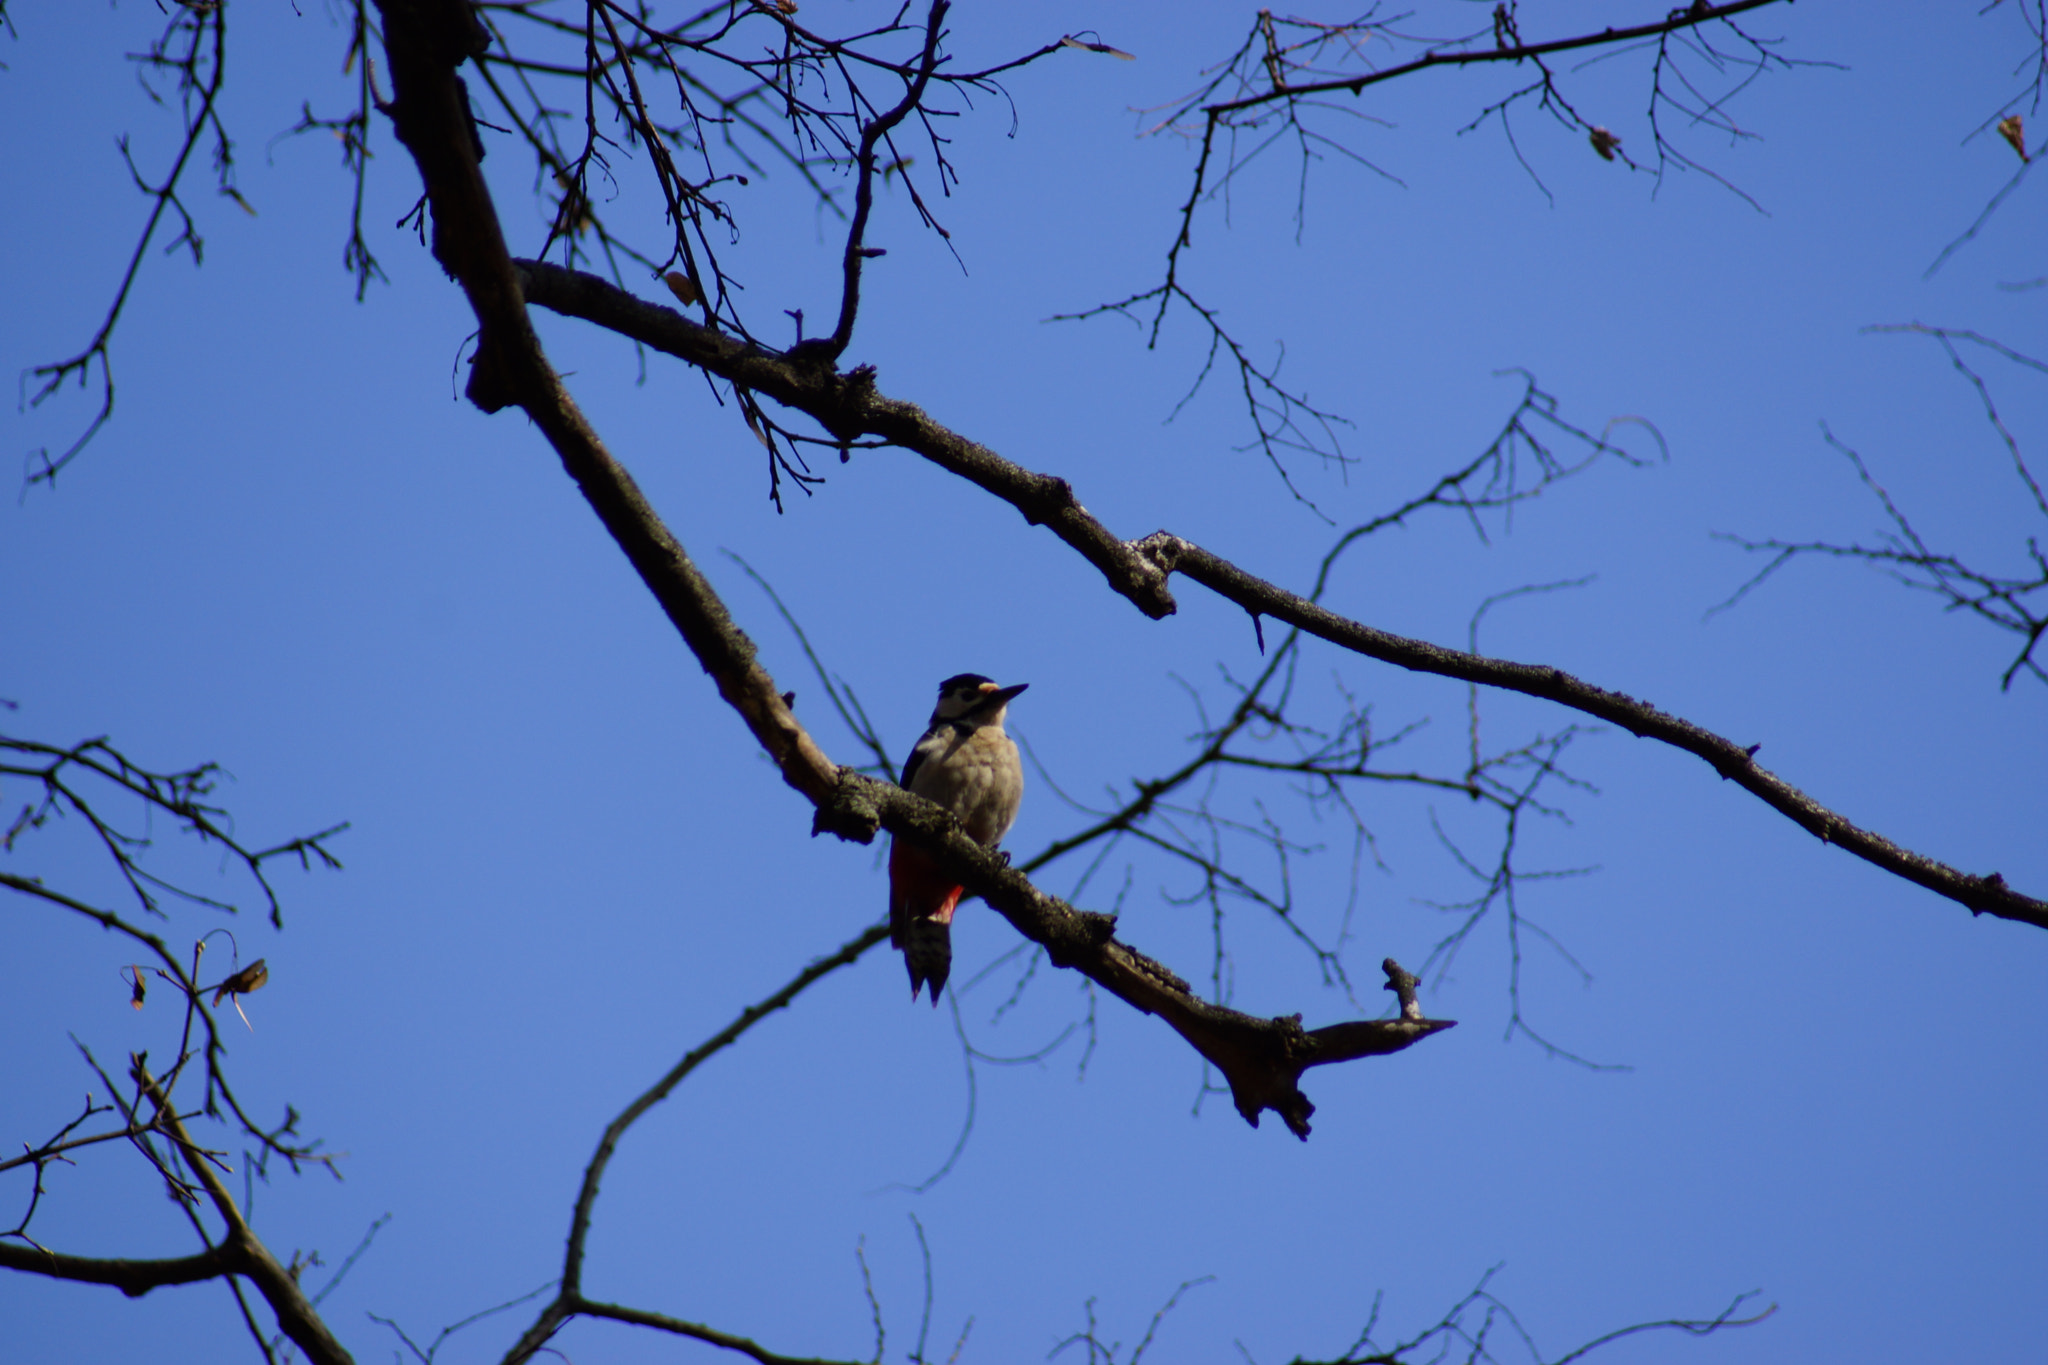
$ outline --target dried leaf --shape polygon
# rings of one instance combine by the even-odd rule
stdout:
[[[129,968],[128,973],[132,982],[131,1003],[132,1008],[139,1010],[143,1007],[146,994],[146,968],[139,964]]]
[[[556,229],[569,231],[580,237],[596,224],[587,199],[578,188],[577,182],[561,169],[553,173],[554,179],[563,192],[562,197],[556,201]]]
[[[695,281],[681,271],[668,271],[663,278],[668,287],[681,303],[687,306],[696,304],[702,296]]]
[[[2001,120],[1997,126],[2000,133],[2025,162],[2030,160],[2025,144],[2023,119],[2022,115],[2016,113]]]
[[[1607,161],[1615,160],[1615,150],[1623,139],[1603,127],[1596,126],[1591,128],[1589,138],[1590,143],[1597,154]]]
[[[225,979],[215,991],[212,1003],[217,1006],[228,996],[246,994],[259,989],[267,983],[267,967],[264,959],[259,959]]]
[[[1131,61],[1135,60],[1134,55],[1101,43],[1085,41],[1070,35],[1062,38],[1062,45],[1110,56],[1120,60]]]
[[[751,404],[744,404],[742,408],[742,416],[748,428],[771,454],[775,452],[775,447],[768,435],[757,421]]]

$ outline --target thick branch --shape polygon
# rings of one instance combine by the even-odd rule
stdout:
[[[304,1351],[314,1365],[353,1365],[353,1358],[329,1330],[291,1272],[281,1265],[248,1225],[214,1168],[211,1156],[191,1138],[166,1096],[137,1060],[133,1075],[157,1108],[157,1125],[175,1141],[188,1172],[203,1186],[227,1229],[227,1235],[213,1253],[232,1261],[222,1268],[250,1280],[275,1313],[280,1330]]]
[[[1351,1021],[1310,1031],[1301,1028],[1301,1015],[1265,1019],[1204,1001],[1173,971],[1115,938],[1115,917],[1078,909],[1038,889],[1025,875],[966,835],[947,811],[890,784],[842,768],[840,793],[817,813],[818,827],[863,842],[876,825],[935,854],[943,868],[1007,919],[1020,934],[1043,947],[1055,966],[1076,970],[1139,1011],[1159,1016],[1226,1076],[1239,1113],[1256,1128],[1262,1110],[1273,1109],[1305,1141],[1314,1107],[1298,1089],[1299,1075],[1309,1067],[1399,1051],[1455,1022],[1425,1019],[1412,1007],[1394,1021]],[[1404,976],[1390,958],[1387,964],[1390,982]]]
[[[1225,559],[1163,531],[1141,541],[1123,543],[1082,507],[1067,481],[1031,472],[943,427],[915,406],[877,393],[872,369],[861,367],[843,375],[725,337],[587,274],[522,260],[517,263],[529,300],[555,311],[594,322],[805,412],[843,441],[873,435],[915,452],[1018,508],[1032,524],[1044,524],[1101,571],[1109,585],[1156,619],[1176,609],[1166,581],[1179,571],[1255,615],[1283,620],[1345,649],[1402,667],[1523,693],[1568,706],[1691,753],[1819,838],[1978,912],[2048,928],[2048,903],[2012,891],[1997,872],[1976,877],[1911,851],[1855,825],[1755,763],[1752,750],[1640,701],[1581,682],[1559,669],[1487,658],[1386,633],[1346,618],[1242,571]]]
[[[1044,525],[1101,571],[1110,586],[1156,620],[1176,609],[1162,572],[1111,533],[1082,507],[1066,479],[1033,473],[936,422],[915,404],[884,396],[875,389],[873,369],[863,366],[842,374],[826,366],[750,344],[687,320],[673,309],[644,301],[596,276],[530,260],[515,261],[528,302],[602,326],[809,415],[840,441],[876,436],[914,452],[1017,508],[1029,524]]]
[[[505,248],[476,160],[476,145],[454,68],[466,56],[457,19],[468,12],[453,0],[383,0],[396,96],[391,109],[401,141],[415,152],[434,214],[436,258],[463,284],[481,325],[479,352],[469,394],[485,410],[516,404],[535,421],[729,704],[739,712],[787,781],[818,807],[812,830],[867,843],[879,826],[931,850],[972,892],[981,895],[1060,965],[1081,971],[1139,1010],[1160,1015],[1229,1078],[1239,1110],[1254,1125],[1262,1108],[1274,1108],[1305,1139],[1312,1108],[1295,1083],[1310,1065],[1400,1049],[1448,1024],[1405,1019],[1382,1025],[1353,1023],[1332,1039],[1301,1030],[1298,1017],[1264,1020],[1203,1002],[1173,973],[1114,939],[1113,918],[1080,912],[1045,894],[963,834],[942,808],[830,762],[804,730],[719,598],[592,429],[542,352],[520,294],[548,273],[530,265],[521,280]],[[1019,481],[1059,504],[1067,525],[1091,527],[1096,540],[1158,580],[1164,571],[1114,539],[1077,504],[1065,482],[1032,475],[954,436],[974,467],[1011,492]],[[841,381],[827,368],[740,347],[784,378],[838,385],[874,421],[871,377],[861,370]],[[887,428],[940,431],[918,410],[901,403],[879,416]],[[604,299],[630,299],[589,277],[570,277],[607,290]],[[643,306],[643,315],[681,319]]]
[[[189,1257],[149,1260],[83,1257],[47,1251],[38,1247],[0,1243],[0,1267],[72,1281],[115,1286],[130,1298],[139,1297],[158,1287],[195,1283],[241,1271],[241,1259],[232,1247],[223,1246]]]
[[[699,660],[792,785],[818,801],[829,789],[833,768],[796,722],[754,657],[753,646],[734,624],[694,564],[657,517],[629,475],[609,454],[545,358],[533,330],[478,160],[480,152],[462,83],[454,75],[455,66],[478,51],[482,35],[468,6],[453,0],[381,0],[396,98],[387,111],[422,173],[433,213],[433,254],[467,293],[481,328],[467,393],[487,413],[516,403],[540,426],[572,477]]]

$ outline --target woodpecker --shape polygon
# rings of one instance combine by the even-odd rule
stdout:
[[[1000,686],[984,676],[969,673],[942,681],[927,731],[911,751],[898,785],[951,811],[971,838],[992,850],[1014,822],[1022,798],[1023,774],[1017,746],[1003,731],[1007,705],[1029,685]],[[934,1008],[950,972],[950,922],[964,890],[927,853],[897,838],[889,856],[891,944],[904,952],[914,1000],[927,982]]]

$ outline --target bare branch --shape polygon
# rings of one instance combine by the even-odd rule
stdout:
[[[1274,617],[1348,650],[1401,667],[1496,687],[1556,702],[1692,754],[1817,837],[1901,877],[1983,913],[2048,928],[2048,903],[2012,891],[1997,872],[1974,876],[1908,850],[1855,825],[1755,762],[1756,745],[1745,747],[1637,699],[1588,684],[1556,668],[1480,657],[1384,632],[1343,617],[1251,575],[1200,547],[1163,532],[1136,544],[1161,566],[1184,574],[1249,611]]]
[[[1228,561],[1163,530],[1140,541],[1121,542],[1087,512],[1067,480],[1033,473],[943,427],[914,405],[880,395],[869,366],[842,375],[699,328],[667,308],[643,302],[590,275],[519,261],[518,275],[527,299],[555,311],[584,318],[800,409],[841,440],[875,435],[912,451],[1017,507],[1029,523],[1045,525],[1101,571],[1109,585],[1155,619],[1176,610],[1166,580],[1177,571],[1258,617],[1272,617],[1354,653],[1402,667],[1550,700],[1701,757],[1723,777],[1757,796],[1813,835],[1978,912],[2048,928],[2048,903],[2011,890],[1998,873],[1973,876],[1901,847],[1851,822],[1755,763],[1755,745],[1745,747],[1639,700],[1593,686],[1552,667],[1485,658],[1376,630],[1246,573]]]
[[[940,807],[831,763],[803,727],[716,594],[597,436],[547,361],[524,308],[522,280],[507,252],[477,164],[453,67],[478,48],[453,9],[386,0],[384,10],[397,98],[393,110],[401,140],[413,151],[434,206],[435,255],[465,288],[482,327],[469,397],[488,412],[516,403],[533,419],[693,652],[788,782],[818,808],[812,829],[865,843],[882,827],[933,852],[943,867],[1045,949],[1055,965],[1075,968],[1145,1013],[1158,1014],[1229,1078],[1240,1113],[1255,1124],[1260,1111],[1274,1107],[1303,1138],[1312,1107],[1294,1084],[1306,1067],[1404,1048],[1442,1025],[1397,1022],[1346,1026],[1341,1036],[1306,1033],[1296,1017],[1263,1020],[1202,1002],[1175,974],[1115,940],[1112,918],[1072,910],[971,841]],[[1060,480],[1055,483],[1067,515],[1108,540]],[[784,363],[768,367],[836,380],[824,367]],[[976,461],[1022,474],[989,453]]]
[[[858,308],[861,276],[866,259],[875,252],[866,244],[866,230],[873,203],[873,183],[877,168],[877,147],[902,120],[919,106],[940,59],[938,51],[942,25],[949,8],[948,0],[931,0],[922,52],[900,102],[863,125],[855,158],[856,171],[855,206],[843,253],[843,279],[841,304],[835,330],[819,352],[828,363],[837,359],[849,345]]]
[[[1501,1337],[1520,1348],[1535,1365],[1568,1365],[1615,1341],[1643,1333],[1669,1330],[1699,1337],[1763,1322],[1777,1310],[1774,1304],[1748,1316],[1737,1316],[1756,1295],[1749,1293],[1738,1296],[1722,1312],[1709,1319],[1670,1319],[1637,1324],[1604,1334],[1552,1360],[1545,1356],[1511,1309],[1488,1287],[1501,1267],[1495,1266],[1479,1279],[1479,1283],[1436,1322],[1416,1335],[1383,1347],[1375,1341],[1381,1306],[1377,1297],[1367,1324],[1356,1340],[1337,1357],[1316,1363],[1299,1357],[1293,1365],[1421,1365],[1456,1357],[1471,1365],[1503,1365],[1494,1338]]]
[[[2021,166],[1990,199],[1969,226],[1957,237],[1945,245],[1922,275],[1923,280],[1932,278],[1951,257],[1974,239],[2002,204],[2019,186],[2031,170],[2036,159],[2024,159]]]
[[[751,1341],[661,1315],[587,1300],[582,1296],[582,1270],[595,1203],[605,1173],[621,1139],[637,1120],[666,1097],[702,1063],[735,1043],[757,1023],[789,1005],[804,990],[833,971],[853,963],[889,935],[886,923],[871,926],[832,954],[814,961],[776,992],[742,1011],[732,1023],[690,1052],[615,1117],[602,1134],[596,1151],[586,1166],[572,1216],[559,1290],[505,1357],[506,1365],[516,1365],[532,1358],[568,1321],[579,1315],[606,1317],[669,1331],[740,1351],[764,1362],[786,1361]]]
[[[218,1247],[196,1255],[179,1258],[148,1260],[86,1257],[56,1253],[37,1247],[0,1242],[0,1267],[72,1281],[113,1286],[130,1298],[140,1297],[155,1288],[200,1282],[240,1272],[242,1262],[230,1247]]]
[[[42,787],[41,800],[25,806],[0,838],[0,848],[11,850],[22,837],[70,814],[82,819],[91,829],[146,912],[161,914],[155,892],[165,892],[185,902],[234,913],[236,906],[165,881],[142,867],[138,856],[151,846],[148,837],[127,834],[97,810],[83,788],[70,779],[72,769],[137,799],[146,810],[165,813],[201,842],[222,845],[262,891],[273,927],[282,927],[280,901],[263,868],[270,860],[295,857],[306,869],[316,860],[331,870],[343,867],[324,842],[350,828],[346,822],[266,849],[248,849],[228,831],[224,809],[209,802],[221,771],[215,762],[176,772],[155,772],[133,763],[102,735],[66,748],[0,735],[0,775],[32,779]],[[21,761],[8,761],[9,754],[24,755]]]
[[[182,4],[171,8],[166,28],[145,52],[132,58],[142,69],[146,89],[149,75],[170,76],[180,104],[182,139],[164,178],[153,183],[136,168],[124,136],[120,150],[135,186],[152,204],[104,318],[87,346],[73,356],[33,368],[25,378],[40,383],[26,405],[38,407],[74,379],[82,390],[90,384],[97,368],[101,405],[83,432],[55,459],[44,448],[34,452],[26,484],[51,483],[111,419],[116,399],[111,358],[111,341],[148,250],[168,216],[175,213],[181,228],[166,250],[187,249],[195,265],[202,260],[204,242],[182,196],[184,178],[194,153],[211,132],[218,191],[253,213],[234,185],[232,145],[216,105],[225,81],[225,4]]]
[[[2048,671],[2035,653],[2048,632],[2048,610],[2034,600],[2048,591],[2048,555],[2044,555],[2040,536],[2028,536],[2023,554],[2031,563],[2031,575],[1990,573],[1964,562],[1958,555],[1933,550],[1870,470],[1860,453],[1837,438],[1822,422],[1823,439],[1850,462],[1858,478],[1877,500],[1893,527],[1876,546],[1815,541],[1757,540],[1717,532],[1717,537],[1751,552],[1768,552],[1767,564],[1706,614],[1710,617],[1736,604],[1786,564],[1805,555],[1854,560],[1881,567],[1907,587],[1930,593],[1946,602],[1945,610],[1966,612],[2020,638],[2020,648],[2000,677],[2004,691],[2023,670],[2048,685]],[[1971,386],[2035,508],[2048,523],[2048,495],[2032,471],[2018,441],[2002,417],[1985,380],[1964,361],[1956,343],[1966,341],[2040,374],[2048,374],[2048,364],[1967,329],[1934,328],[1915,324],[1868,327],[1865,331],[1924,335],[1938,340],[1956,370]]]
[[[1616,46],[1687,29],[1775,3],[1779,0],[1738,0],[1722,5],[1699,3],[1671,10],[1663,20],[1623,29],[1606,28],[1600,32],[1529,44],[1511,43],[1488,49],[1454,50],[1434,47],[1414,61],[1350,77],[1303,83],[1285,83],[1271,90],[1203,106],[1206,112],[1225,115],[1278,101],[1291,100],[1322,93],[1352,93],[1423,69],[1495,63],[1510,63],[1584,48]]]
[[[1156,347],[1170,312],[1179,303],[1194,312],[1210,343],[1188,397],[1204,385],[1222,355],[1234,362],[1253,440],[1296,498],[1320,512],[1292,479],[1283,457],[1290,452],[1308,452],[1339,466],[1348,464],[1334,429],[1346,420],[1311,403],[1306,392],[1281,386],[1278,365],[1258,366],[1213,310],[1198,301],[1184,276],[1184,254],[1193,248],[1195,216],[1204,204],[1230,196],[1242,172],[1283,138],[1294,141],[1300,161],[1295,210],[1298,236],[1304,224],[1309,168],[1332,152],[1398,184],[1400,180],[1309,120],[1335,115],[1382,123],[1332,98],[1429,69],[1509,64],[1534,70],[1534,78],[1481,110],[1460,134],[1498,118],[1510,148],[1547,198],[1551,194],[1523,153],[1510,116],[1526,100],[1574,135],[1586,137],[1600,157],[1652,174],[1658,187],[1669,168],[1698,170],[1760,210],[1754,198],[1677,146],[1666,133],[1664,114],[1742,140],[1753,137],[1727,113],[1730,102],[1768,69],[1818,64],[1781,56],[1772,40],[1756,38],[1734,23],[1736,16],[1774,0],[1691,4],[1671,9],[1657,22],[1540,42],[1525,41],[1519,31],[1516,0],[1495,5],[1491,28],[1449,39],[1421,39],[1397,27],[1409,14],[1383,18],[1374,10],[1350,22],[1325,22],[1259,11],[1239,49],[1208,72],[1195,92],[1150,112],[1146,135],[1170,131],[1196,144],[1192,178],[1157,286],[1111,303],[1055,315],[1064,320],[1123,314],[1146,328],[1148,348]],[[1622,148],[1623,138],[1579,113],[1548,58],[1592,48],[1608,56],[1650,49],[1648,119],[1654,164],[1639,163]],[[1717,46],[1709,25],[1733,38]],[[1411,60],[1393,61],[1393,53],[1420,50]]]

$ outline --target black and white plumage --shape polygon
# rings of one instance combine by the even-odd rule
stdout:
[[[1003,730],[1007,706],[1027,685],[1002,687],[980,674],[960,674],[943,681],[927,731],[910,753],[898,785],[941,806],[958,818],[968,836],[993,849],[1014,822],[1021,802],[1023,774],[1017,747]],[[934,1007],[950,971],[950,922],[964,889],[922,851],[898,839],[892,846],[890,862],[890,916],[892,944],[904,952],[914,998],[927,982]]]

